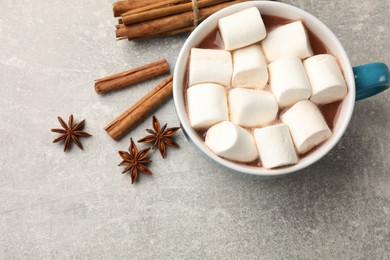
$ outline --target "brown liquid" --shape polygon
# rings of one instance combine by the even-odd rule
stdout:
[[[208,49],[224,49],[224,44],[222,38],[218,29],[214,29],[213,31],[208,34],[205,38],[197,47],[197,48]]]
[[[333,130],[337,122],[342,105],[342,101],[338,101],[336,102],[320,106],[319,108],[323,115],[330,129]],[[224,49],[223,40],[217,27],[207,35],[204,39],[196,48],[213,49]],[[323,54],[331,54],[325,44],[304,24],[306,29],[310,44],[314,55]],[[269,31],[275,27],[287,24],[296,21],[280,17],[267,15],[262,15],[263,20],[267,31]],[[246,165],[258,167],[262,166],[259,159],[254,161],[249,163],[236,162],[236,163]],[[206,136],[207,130],[196,130],[196,132],[200,138],[204,141]],[[321,144],[320,144],[308,152],[300,155],[298,154],[299,158],[303,158],[315,151]],[[188,67],[187,69],[185,80],[185,85],[188,89]],[[281,122],[278,118],[275,122],[271,122],[270,125],[272,125]],[[185,97],[185,105],[186,103],[186,94]],[[248,130],[252,130],[250,127]],[[281,112],[279,110],[279,115]]]
[[[321,111],[327,123],[327,124],[332,131],[335,127],[341,110],[341,107],[342,101],[337,101],[332,103],[324,105],[320,107],[320,111]]]

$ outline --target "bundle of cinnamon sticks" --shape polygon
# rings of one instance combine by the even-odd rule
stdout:
[[[124,1],[114,2],[113,9],[115,17],[120,17],[116,26],[116,35],[117,39],[127,39],[131,40],[135,39],[176,35],[185,32],[191,31],[201,22],[209,16],[219,10],[226,7],[246,0],[156,0],[128,0]]]

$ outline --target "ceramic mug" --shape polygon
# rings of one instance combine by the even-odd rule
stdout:
[[[354,108],[355,100],[360,100],[369,97],[387,89],[389,86],[389,69],[384,63],[372,63],[356,67],[352,67],[345,51],[343,47],[337,38],[325,24],[312,15],[296,7],[282,3],[267,1],[251,1],[230,6],[219,11],[209,17],[198,26],[191,34],[185,42],[179,54],[174,73],[173,86],[173,93],[176,110],[183,130],[189,140],[195,144],[203,153],[216,162],[232,170],[244,173],[262,176],[275,176],[282,175],[297,171],[310,165],[322,158],[333,148],[343,135],[350,121]],[[302,20],[305,24],[327,47],[332,54],[338,58],[341,67],[343,71],[348,88],[348,93],[343,102],[340,111],[339,117],[333,131],[332,137],[307,156],[299,160],[297,164],[281,168],[273,169],[267,169],[239,164],[219,157],[210,150],[208,148],[190,125],[186,110],[184,98],[185,89],[185,76],[191,48],[196,47],[213,29],[217,28],[218,20],[223,17],[251,7],[257,7],[261,14],[283,17],[292,20]]]

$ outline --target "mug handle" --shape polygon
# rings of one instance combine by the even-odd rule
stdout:
[[[390,84],[390,74],[388,66],[383,63],[377,62],[375,63],[371,63],[354,67],[353,66],[353,70],[355,78],[356,92],[356,101],[358,101],[370,97],[379,93],[389,88]]]

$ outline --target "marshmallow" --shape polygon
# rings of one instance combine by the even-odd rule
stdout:
[[[258,45],[253,45],[237,50],[233,52],[233,67],[232,86],[237,87],[262,88],[265,86],[268,81],[268,76],[267,63],[265,59],[260,46]]]
[[[230,84],[232,72],[232,60],[231,53],[227,51],[223,50],[216,50],[206,49],[192,48],[191,51],[190,63],[189,74],[189,85],[191,86],[195,84],[202,83],[216,83],[220,84],[224,86],[229,86]]]
[[[256,90],[236,88],[229,92],[228,98],[229,102],[229,108],[231,121],[241,126],[248,127],[262,126],[267,124],[275,120],[278,112],[278,105],[274,97],[271,92],[260,90]]]
[[[192,127],[196,129],[205,129],[215,124],[228,119],[228,109],[227,102],[226,91],[224,87],[220,85],[212,83],[204,83],[192,86],[187,89],[187,101],[189,120]]]
[[[256,7],[252,7],[228,16],[221,18],[218,23],[220,33],[223,40],[224,44],[226,50],[232,50],[244,47],[259,41],[266,37],[266,29],[259,11]]]
[[[270,81],[270,85],[275,96],[278,102],[281,107],[285,107],[290,106],[294,104],[299,101],[308,99],[311,94],[311,89],[305,70],[301,61],[298,57],[291,57],[287,58],[280,59],[269,64]]]
[[[254,135],[257,146],[263,166],[268,169],[294,164],[298,163],[298,158],[294,148],[293,142],[291,138],[288,126],[284,124],[280,124],[256,129],[254,131]]]
[[[258,152],[255,143],[254,139],[251,133],[229,121],[224,121],[211,127],[207,132],[205,140],[206,145],[215,153],[219,156],[231,160],[241,162],[252,162],[258,158]]]
[[[262,42],[263,50],[268,61],[272,62],[278,59],[287,57],[296,56],[302,59],[306,58],[313,55],[308,37],[302,21],[297,21],[284,25],[280,26],[270,31],[267,36]]]
[[[341,71],[335,57],[331,55],[327,54],[321,54],[309,58],[304,61],[304,65],[309,80],[312,88],[312,95],[310,99],[313,102],[319,104],[324,104],[331,103],[335,101],[340,100],[345,97],[347,93],[347,89],[346,84]]]
[[[307,100],[300,102],[296,104],[284,113],[281,117],[282,122],[288,125],[294,142],[298,152],[301,154],[303,154],[309,151],[316,146],[329,138],[332,134],[323,116],[317,106],[311,102]]]

